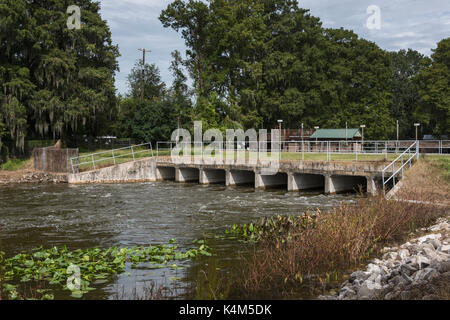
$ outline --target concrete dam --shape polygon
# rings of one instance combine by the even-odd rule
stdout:
[[[323,193],[330,194],[362,189],[373,196],[378,193],[382,170],[387,164],[383,162],[347,162],[305,161],[280,161],[277,165],[275,174],[267,174],[267,164],[261,163],[256,164],[197,161],[190,163],[181,163],[174,161],[169,157],[152,157],[133,162],[129,162],[91,171],[70,174],[68,181],[73,184],[94,183],[115,183],[148,182],[170,180],[182,183],[189,182],[204,184],[223,184],[227,186],[252,185],[257,189],[264,189],[273,187],[285,188],[289,191],[297,191],[313,189],[318,190],[322,189]]]

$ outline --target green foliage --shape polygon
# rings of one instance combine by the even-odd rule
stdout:
[[[199,247],[184,251],[177,250],[176,240],[172,239],[168,245],[135,246],[128,248],[113,247],[106,249],[95,248],[87,249],[69,250],[64,246],[60,248],[54,247],[49,249],[37,248],[28,253],[21,253],[6,259],[3,252],[0,252],[0,265],[2,269],[0,284],[3,284],[2,290],[7,293],[8,298],[13,299],[21,298],[17,293],[18,283],[26,283],[32,281],[46,281],[50,285],[70,290],[67,286],[68,279],[72,274],[67,272],[69,266],[73,265],[80,268],[81,284],[80,290],[72,290],[72,297],[79,298],[89,291],[96,289],[89,286],[105,282],[113,276],[124,272],[126,265],[136,268],[142,263],[150,264],[150,268],[161,268],[168,265],[175,269],[179,268],[174,262],[195,258],[200,255],[211,256],[210,248],[202,242]]]
[[[243,225],[234,224],[230,229],[224,230],[228,238],[237,238],[245,242],[257,242],[263,240],[277,241],[283,243],[291,238],[291,232],[315,227],[316,214],[304,213],[300,216],[282,216],[278,215],[274,217],[266,218],[261,219],[258,223],[242,224]]]
[[[377,123],[377,126],[367,126],[367,136],[375,138],[387,138],[394,125],[388,115],[391,102],[390,86],[391,80],[389,55],[373,43],[359,39],[352,31],[324,29],[319,19],[310,15],[308,11],[298,7],[297,1],[272,0],[263,2],[252,0],[237,0],[233,1],[211,0],[208,5],[200,1],[191,0],[185,1],[175,0],[162,12],[160,19],[164,26],[181,32],[188,48],[186,64],[193,78],[198,97],[195,115],[207,122],[207,126],[216,125],[220,127],[225,119],[243,124],[245,128],[273,127],[277,119],[284,118],[286,126],[296,128],[301,121],[310,127],[317,125],[328,127],[345,126],[345,120],[351,126],[358,126],[362,123]]]
[[[425,123],[430,130],[437,136],[444,135],[450,135],[450,96],[449,92],[450,84],[450,37],[439,42],[436,49],[433,50],[431,66],[422,70],[417,77],[417,83],[422,100],[414,115],[422,122]]]
[[[390,111],[392,118],[399,121],[399,139],[408,139],[415,136],[415,130],[413,124],[419,120],[413,116],[421,101],[421,97],[415,79],[419,72],[431,64],[431,60],[418,52],[410,49],[408,51],[404,50],[390,53],[392,61],[392,79],[393,77],[392,88],[393,104]]]
[[[62,137],[74,133],[98,134],[115,102],[114,74],[118,69],[117,59],[119,55],[117,46],[112,45],[109,27],[100,15],[100,4],[91,0],[80,0],[75,2],[81,9],[81,30],[69,30],[66,25],[68,17],[67,8],[72,2],[65,0],[37,1],[13,0],[0,0],[0,83],[2,94],[0,98],[0,132],[5,127],[12,145],[20,151],[23,147],[25,136]]]
[[[29,160],[30,159],[19,159],[15,158],[17,159],[9,159],[3,163],[0,163],[0,170],[2,170],[13,171],[22,169]]]

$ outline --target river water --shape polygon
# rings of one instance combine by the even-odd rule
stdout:
[[[204,186],[196,184],[181,184],[173,182],[157,182],[134,184],[77,185],[58,184],[38,185],[14,185],[0,186],[0,249],[9,256],[41,246],[47,247],[67,245],[69,249],[100,247],[164,244],[174,237],[183,251],[197,246],[191,242],[195,239],[212,238],[216,235],[223,235],[225,229],[236,223],[248,223],[266,216],[299,214],[306,210],[318,208],[325,209],[338,205],[342,201],[353,201],[356,195],[323,195],[319,193],[294,193],[276,189],[272,190],[257,191],[249,187],[238,187],[232,188],[219,185]],[[105,284],[94,286],[98,289],[83,296],[88,299],[136,298],[134,290],[138,293],[152,281],[170,287],[175,298],[192,298],[199,297],[196,287],[199,268],[206,267],[210,262],[196,261],[181,262],[182,270],[162,269],[146,269],[144,265],[136,269],[129,269],[130,274],[122,274]],[[216,255],[215,260],[223,269],[228,265],[224,261],[229,260],[232,264],[239,263],[239,252],[246,246],[238,241],[214,240],[211,245]],[[56,298],[68,298],[69,294],[65,291],[57,293]]]

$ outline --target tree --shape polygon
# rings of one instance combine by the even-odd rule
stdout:
[[[194,81],[198,96],[206,97],[208,93],[208,88],[205,78],[205,72],[208,67],[207,62],[208,50],[210,47],[207,42],[208,36],[208,25],[211,23],[208,6],[204,3],[200,1],[190,0],[186,2],[180,0],[176,0],[169,4],[167,8],[163,10],[159,18],[164,27],[171,27],[178,32],[180,30],[187,46],[189,48],[186,52],[188,58],[187,65],[189,71]]]
[[[118,68],[117,59],[119,55],[117,46],[112,45],[110,29],[100,15],[100,4],[91,0],[81,0],[76,3],[81,9],[81,29],[68,30],[66,8],[74,3],[67,0],[38,1],[34,0],[0,0],[0,85],[3,93],[0,104],[0,116],[7,128],[9,139],[15,147],[23,148],[24,136],[63,137],[81,133],[95,135],[102,132],[102,124],[116,102],[115,97],[114,76]]]
[[[173,60],[170,66],[170,70],[172,73],[173,78],[173,82],[168,94],[172,97],[170,98],[173,102],[174,108],[176,112],[181,118],[181,124],[185,124],[191,121],[193,116],[192,102],[191,99],[192,94],[191,91],[186,83],[187,79],[183,71],[183,65],[186,63],[183,60],[179,51],[175,50],[172,54]]]
[[[392,61],[392,89],[393,103],[390,112],[392,119],[399,121],[399,133],[400,139],[408,139],[415,136],[415,132],[413,124],[419,119],[413,116],[421,101],[421,96],[415,78],[419,72],[430,65],[431,61],[429,58],[414,50],[408,49],[390,53]]]
[[[144,71],[144,99],[147,100],[158,99],[162,97],[165,91],[165,84],[161,80],[159,69],[157,68],[155,64],[145,64]],[[142,60],[136,63],[130,74],[128,76],[128,81],[130,90],[129,95],[135,99],[141,99],[142,83]]]
[[[141,99],[142,77],[142,61],[138,61],[128,77],[130,91],[125,98],[120,97],[118,117],[118,124],[115,129],[118,135],[131,137],[141,142],[153,142],[170,140],[172,131],[176,129],[177,121],[176,97],[165,89],[165,85],[161,80],[159,69],[153,64],[145,64],[144,69],[144,100]],[[178,89],[180,90],[184,87],[179,83]]]
[[[176,0],[159,17],[165,27],[171,27],[181,32],[188,48],[188,53],[202,82],[194,81],[197,92],[201,92],[195,107],[197,117],[207,114],[208,122],[223,127],[225,120],[242,124],[247,128],[274,128],[277,119],[283,119],[287,127],[298,127],[302,121],[306,126],[344,126],[347,120],[351,126],[367,123],[367,136],[374,138],[386,138],[393,129],[393,121],[389,118],[391,73],[389,56],[374,43],[361,39],[352,31],[323,28],[320,19],[311,15],[308,10],[302,9],[295,0],[268,0],[264,1],[250,0],[211,0],[207,3],[191,0],[186,1]]]
[[[450,37],[442,40],[437,44],[437,48],[433,50],[432,59],[432,65],[421,70],[416,79],[421,97],[421,102],[415,112],[415,117],[420,121],[426,125],[426,130],[430,130],[435,136],[450,135],[450,96],[449,92],[450,84]]]
[[[138,100],[134,99],[135,109],[131,117],[127,119],[128,125],[131,131],[131,136],[141,142],[153,142],[170,140],[172,132],[176,129],[177,125],[176,122],[176,118],[172,104],[170,100],[163,99],[159,100]]]

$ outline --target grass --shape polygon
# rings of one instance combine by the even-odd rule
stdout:
[[[431,162],[433,167],[435,168],[446,182],[450,184],[450,156],[442,156],[428,155],[427,154],[426,159]]]
[[[28,159],[8,159],[8,161],[6,163],[2,164],[0,164],[0,170],[11,171],[15,171],[23,169],[27,163],[30,159],[26,158]]]
[[[131,149],[113,150],[99,150],[92,152],[86,152],[80,153],[79,158],[79,171],[84,171],[93,170],[94,166],[92,163],[92,158],[95,162],[95,167],[96,169],[113,165],[132,161],[135,159],[140,159],[152,156],[152,151],[147,148],[143,147],[135,147],[133,150],[134,154],[134,158]],[[114,156],[115,159],[113,159],[113,152]]]

